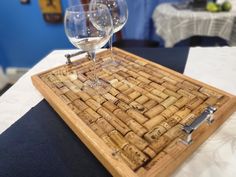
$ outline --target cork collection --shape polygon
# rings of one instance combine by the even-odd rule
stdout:
[[[113,53],[116,60],[120,61],[120,66],[112,68],[102,67],[102,63],[108,59],[110,54],[109,51],[104,51],[97,54],[97,60],[96,71],[99,78],[110,84],[109,91],[102,94],[91,88],[83,89],[84,83],[93,77],[93,73],[91,69],[92,62],[86,57],[75,62],[71,65],[64,65],[39,74],[32,77],[33,82],[46,99],[65,121],[69,126],[88,147],[92,152],[114,176],[168,176],[201,144],[234,112],[236,103],[235,97],[223,91],[214,88],[159,65],[119,49],[115,48]],[[202,116],[205,110],[210,107],[214,107],[214,120],[206,119],[211,122],[199,124],[191,129],[191,132],[184,131],[186,127],[190,127],[196,124],[196,119]],[[185,139],[191,134],[191,140],[186,143]]]

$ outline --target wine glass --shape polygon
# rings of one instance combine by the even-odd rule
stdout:
[[[127,0],[91,0],[90,4],[91,3],[94,4],[98,3],[105,4],[108,8],[111,14],[113,23],[113,33],[115,33],[121,30],[126,23],[128,19],[128,7],[126,1]],[[106,63],[106,64],[115,66],[119,65],[119,62],[115,60],[114,59],[112,49],[112,36],[109,41],[109,43],[111,54],[111,58],[110,62]]]
[[[79,48],[83,51],[87,52],[93,61],[93,69],[92,67],[93,76],[92,81],[88,80],[84,82],[84,90],[87,87],[91,87],[99,92],[102,88],[110,87],[107,83],[97,77],[96,72],[97,67],[96,64],[96,50],[104,46],[108,41],[112,34],[113,30],[113,26],[111,16],[109,10],[106,5],[100,4],[92,4],[94,5],[87,4],[72,6],[66,9],[64,21],[65,32],[69,40],[76,48]]]

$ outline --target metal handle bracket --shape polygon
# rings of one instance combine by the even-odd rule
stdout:
[[[184,144],[191,144],[193,140],[192,139],[192,133],[201,125],[205,122],[206,122],[210,125],[214,120],[213,116],[215,111],[218,109],[212,106],[208,106],[199,117],[198,117],[189,125],[185,125],[182,130],[186,133],[186,135],[184,139],[182,140]]]

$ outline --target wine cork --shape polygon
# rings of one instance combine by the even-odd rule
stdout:
[[[113,143],[114,141],[116,145],[122,149],[123,147],[124,149],[124,146],[128,144],[128,142],[117,130],[113,130],[113,131],[109,133],[109,137],[113,140]]]
[[[169,96],[168,95],[159,90],[155,89],[154,89],[150,92],[153,94],[161,98],[165,99]]]
[[[218,99],[222,97],[223,95],[216,92],[207,88],[203,87],[199,90],[199,91],[204,94],[208,96],[214,97],[218,98]]]
[[[65,85],[61,82],[59,81],[57,82],[55,82],[54,85],[59,89]]]
[[[93,99],[89,99],[85,101],[86,104],[95,111],[96,111],[102,106],[94,100]]]
[[[74,84],[81,89],[84,85],[84,83],[77,79],[73,81]]]
[[[105,98],[104,98],[100,95],[97,94],[90,97],[93,98],[97,103],[102,104],[107,101],[106,100]]]
[[[84,121],[86,124],[90,126],[90,124],[94,123],[97,119],[86,112],[80,112],[78,115],[80,119]]]
[[[150,131],[145,134],[144,137],[149,143],[151,143],[158,139],[160,136],[166,132],[166,129],[163,127],[159,125],[157,126],[156,126]]]
[[[192,99],[196,97],[196,96],[185,90],[181,89],[180,88],[177,92],[177,93],[190,99]]]
[[[135,91],[133,88],[130,88],[128,89],[122,92],[124,93],[122,94],[129,95]]]
[[[142,81],[137,80],[132,77],[128,77],[127,79],[126,77],[127,82],[128,82],[134,86],[135,84],[136,86]]]
[[[121,93],[120,93],[115,97],[117,98],[121,101],[125,102],[127,104],[131,103],[132,101],[129,97]]]
[[[96,122],[99,127],[108,134],[112,131],[116,129],[115,128],[103,118],[99,118]]]
[[[81,82],[84,82],[88,80],[88,78],[83,74],[79,73],[78,72],[77,77]]]
[[[106,135],[104,131],[95,123],[91,123],[93,124],[90,124],[90,127],[95,133],[97,135],[100,137],[102,137]]]
[[[107,101],[102,104],[106,109],[107,109],[112,112],[117,109],[118,109],[118,107],[110,101]]]
[[[131,130],[135,132],[137,135],[141,137],[142,136],[147,132],[147,129],[145,128],[137,122],[134,120],[132,119],[128,121],[127,124]]]
[[[159,77],[154,74],[152,74],[156,76],[154,77],[149,78],[150,80],[158,84],[161,84],[165,81],[160,77]]]
[[[155,96],[155,95],[150,93],[146,93],[146,96],[149,97],[149,98],[154,100],[158,102],[159,103],[163,101],[163,98],[161,98],[157,96]]]
[[[147,118],[140,113],[136,111],[133,109],[129,109],[128,111],[127,109],[127,114],[132,117],[138,122],[141,124],[147,121],[149,119]]]
[[[128,88],[129,90],[129,86],[125,84],[122,84],[121,86],[117,88],[120,92],[123,92],[127,90]]]
[[[193,114],[191,113],[188,115],[180,121],[180,124],[185,125],[189,125],[195,120],[196,116]]]
[[[184,133],[182,129],[183,129],[183,126],[181,124],[177,124],[177,125],[173,127],[164,134],[164,135],[168,137],[172,140]]]
[[[116,73],[113,73],[113,76],[120,81],[124,80],[125,78],[121,76]]]
[[[68,104],[68,105],[73,112],[78,115],[81,111],[71,103]]]
[[[75,94],[80,91],[82,90],[78,87],[76,86],[75,86],[71,88],[70,88]]]
[[[61,93],[64,94],[70,90],[65,86],[64,86],[60,88]]]
[[[171,139],[167,136],[164,135],[160,137],[155,141],[150,144],[150,147],[157,153],[161,152],[163,148],[164,149],[171,141]]]
[[[173,90],[165,89],[163,92],[168,95],[171,96],[172,96],[178,99],[181,97],[183,96],[179,94],[176,94],[178,93],[171,91]]]
[[[174,103],[174,106],[178,107],[180,109],[188,103],[190,99],[186,97],[182,97]]]
[[[160,91],[164,91],[166,88],[163,86],[159,84],[152,82],[149,84],[156,89]]]
[[[102,139],[109,148],[114,152],[119,152],[120,150],[120,148],[114,143],[110,137],[106,135],[106,136],[101,137]]]
[[[69,91],[65,93],[65,95],[69,100],[73,101],[77,99],[78,99],[78,97],[73,91],[69,90]]]
[[[65,95],[60,95],[61,96],[59,96],[61,100],[62,98],[62,101],[66,104],[67,104],[71,103],[71,99],[70,101]]]
[[[183,108],[174,114],[180,117],[182,119],[188,115],[191,111],[191,110],[186,107]]]
[[[135,72],[131,70],[129,70],[126,72],[134,78],[136,78],[140,75]]]
[[[125,135],[125,138],[131,143],[141,150],[144,150],[148,145],[148,143],[143,139],[138,136],[133,132],[132,131],[128,133]]]
[[[113,79],[108,82],[113,86],[113,84],[119,83],[118,79]],[[113,78],[115,77],[113,76],[112,76]]]
[[[132,161],[130,162],[132,162],[138,166],[139,167],[141,166],[148,161],[149,158],[142,152],[137,148],[134,146],[130,144],[127,144],[123,149],[123,151],[126,157]]]
[[[67,87],[72,90],[75,86],[76,87],[77,86],[70,81],[71,80],[67,80],[62,83]]]
[[[145,72],[141,71],[139,71],[138,74],[143,77],[147,78],[151,78],[152,76],[149,74]]]
[[[76,94],[84,101],[88,100],[90,97],[88,94],[83,91],[78,92]]]
[[[190,101],[186,106],[188,109],[192,110],[199,106],[203,101],[201,98],[197,97],[196,97]]]
[[[175,103],[177,100],[175,97],[170,96],[170,97],[167,98],[167,99],[160,103],[163,107],[167,108],[171,105]]]
[[[204,103],[200,105],[191,112],[197,116],[201,114],[208,106],[208,104]]]
[[[144,167],[140,167],[140,169],[139,167],[135,173],[139,176],[146,176],[144,175],[148,172],[147,171]]]
[[[115,115],[113,114],[107,109],[103,107],[102,107],[98,109],[97,112],[99,114],[109,122],[111,122],[109,121],[115,117]]]
[[[139,83],[138,86],[142,88],[148,92],[151,92],[154,88],[148,84],[143,82]]]
[[[145,95],[149,92],[147,91],[143,88],[137,85],[136,85],[132,88],[144,95]]]
[[[109,91],[109,92],[111,95],[115,96],[120,93],[119,91],[112,87],[111,87]]]
[[[159,114],[165,109],[162,105],[158,105],[152,108],[148,111],[144,113],[144,115],[150,118],[152,118],[158,114]]]
[[[176,125],[182,120],[179,116],[175,115],[173,115],[173,116],[167,119],[166,122],[170,127],[174,127]]]
[[[133,92],[128,95],[132,100],[134,100],[140,96],[142,94],[140,92],[136,91]]]
[[[163,151],[175,159],[179,157],[184,152],[188,146],[181,142],[182,141],[178,138],[176,139],[169,144]]]
[[[214,97],[209,97],[204,103],[209,105],[212,106],[216,104],[218,100],[218,98]]]
[[[119,100],[118,99],[109,93],[107,93],[103,95],[104,97],[105,98],[109,101],[113,102],[111,103],[115,103]]]
[[[188,81],[183,81],[183,85],[187,85],[185,86],[192,88],[192,90],[199,90],[200,88],[201,87]]]
[[[130,106],[122,101],[118,100],[115,104],[121,109],[124,111],[128,111],[126,110],[130,109]]]
[[[171,129],[173,127],[165,121],[164,121],[159,124],[162,126],[167,130]]]
[[[138,76],[137,78],[138,80],[147,84],[149,84],[151,81],[148,79],[142,76]]]
[[[147,147],[142,151],[151,158],[154,158],[156,155],[155,151],[150,148],[151,147]]]
[[[135,101],[134,101],[129,104],[131,108],[132,108],[137,111],[141,113],[145,113],[143,112],[147,111],[147,108],[146,108],[142,105]]]
[[[187,86],[182,83],[178,83],[175,85],[181,89],[185,90],[189,92],[192,92],[194,90],[192,88]]]
[[[153,118],[144,123],[143,126],[147,128],[149,130],[150,130],[161,122],[165,120],[165,118],[163,116],[159,115],[158,115]]]
[[[208,96],[198,91],[194,90],[190,92],[192,93],[192,94],[204,100],[205,100],[209,97]]]
[[[118,82],[111,83],[112,86],[117,89],[121,86],[123,85],[123,83],[118,81]]]
[[[151,100],[147,101],[147,102],[143,104],[145,108],[150,109],[157,105],[158,103],[158,102],[154,100]]]
[[[57,95],[61,95],[66,96],[64,95],[63,94],[60,89],[59,89],[56,87],[51,87],[51,90]],[[69,99],[68,98],[68,100],[69,100]]]
[[[162,87],[163,86],[166,88],[175,92],[179,89],[178,87],[170,83],[166,82],[162,83]]]
[[[119,75],[123,77],[124,78],[126,78],[130,76],[130,75],[125,72],[121,70],[120,70],[116,73]]]
[[[87,108],[89,107],[82,101],[80,99],[76,99],[73,103],[79,110],[83,111]]]
[[[114,112],[114,115],[118,117],[119,119],[125,123],[129,122],[132,118],[130,116],[120,109],[116,109]]]
[[[165,117],[165,118],[169,118],[171,116],[179,110],[176,106],[172,105],[170,106],[161,113],[161,115]]]
[[[110,120],[109,119],[109,123],[112,125],[123,135],[127,134],[130,130],[130,128],[128,127],[121,121],[117,118],[114,118]]]
[[[169,77],[163,77],[162,79],[169,83],[173,85],[177,85],[175,84],[179,83],[175,80]]]
[[[135,101],[141,104],[143,104],[149,100],[149,98],[147,96],[143,95],[142,95],[135,100]]]
[[[98,119],[102,116],[100,115],[93,110],[94,109],[88,108],[84,110],[86,111],[84,112],[86,112],[91,116],[95,118],[96,121]]]

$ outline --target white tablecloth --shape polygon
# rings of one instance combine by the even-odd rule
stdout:
[[[178,177],[224,177],[236,177],[236,113],[234,113],[202,146],[175,172],[173,176]],[[236,95],[236,47],[224,47],[222,48],[192,48],[190,49],[185,71],[185,74],[199,80],[229,92]],[[30,76],[37,73],[65,63],[64,53],[73,52],[75,51],[63,50],[55,50],[45,57],[28,72],[11,88],[2,96],[0,98],[0,134],[4,131],[28,111],[43,99],[41,95],[34,87],[31,82]]]
[[[236,28],[236,11],[215,13],[212,13],[204,11],[194,11],[186,9],[187,10],[180,10],[176,9],[173,5],[169,3],[165,3],[160,5],[155,8],[153,15],[153,19],[156,30],[156,34],[157,34],[164,39],[166,47],[171,47],[182,40],[186,39],[193,36],[211,36],[209,37],[216,36],[225,39],[228,43],[232,45],[236,45],[236,30],[233,28]]]

